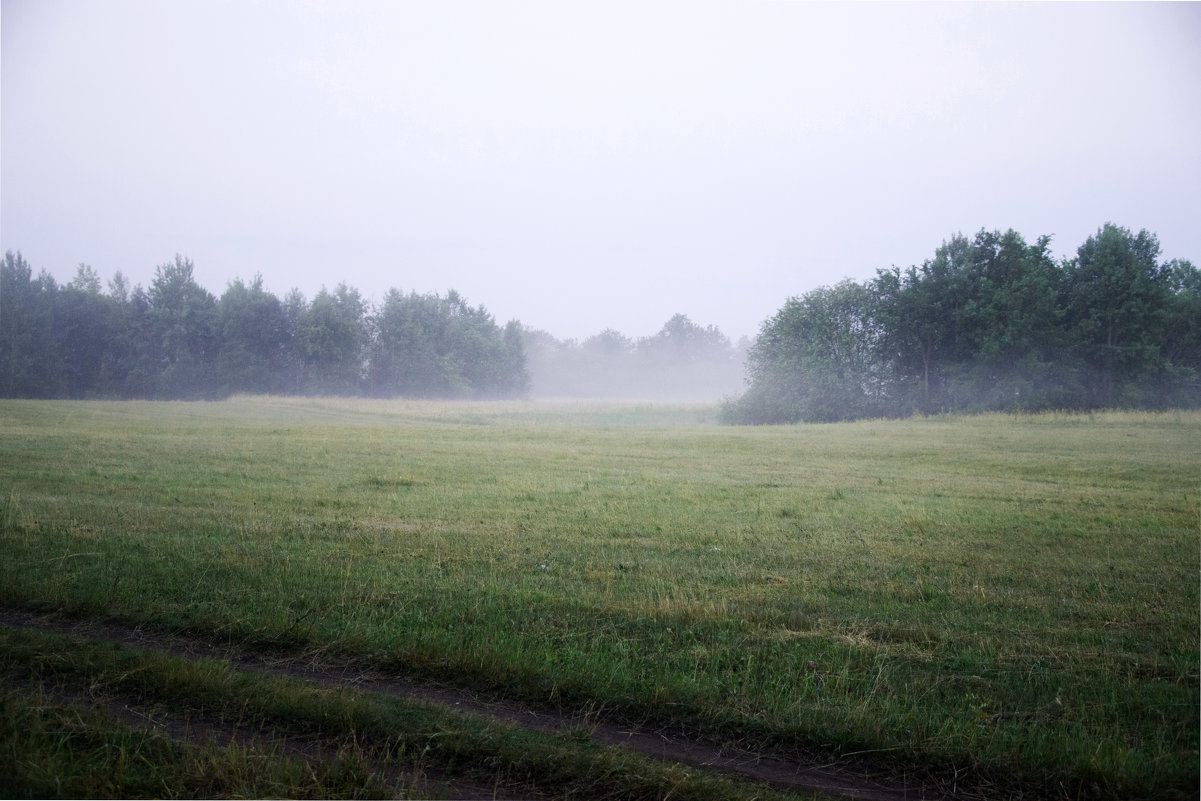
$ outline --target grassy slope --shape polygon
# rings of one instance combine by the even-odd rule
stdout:
[[[1050,791],[1121,796],[1195,793],[1198,774],[1198,600],[1201,415],[1001,416],[750,429],[716,427],[705,408],[438,404],[240,399],[221,404],[0,403],[0,599],[7,604],[147,623],[248,642],[324,648],[537,700],[606,706],[764,745],[875,752],[904,765],[961,769]]]

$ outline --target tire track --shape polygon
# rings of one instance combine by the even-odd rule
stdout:
[[[349,661],[303,664],[293,656],[273,656],[247,652],[233,646],[217,646],[186,637],[86,620],[70,620],[18,610],[0,609],[0,625],[46,631],[97,641],[116,643],[138,650],[164,652],[181,658],[221,660],[240,670],[299,679],[329,688],[344,688],[408,700],[433,703],[462,714],[480,716],[547,733],[585,732],[594,743],[622,747],[652,758],[710,770],[789,791],[818,792],[859,801],[922,801],[945,798],[984,798],[992,794],[964,793],[932,783],[929,777],[887,777],[870,774],[865,765],[820,765],[759,754],[645,726],[613,723],[600,715],[566,715],[471,691],[414,681],[398,676],[386,676]]]
[[[312,734],[299,734],[277,730],[267,733],[251,724],[244,724],[190,710],[182,713],[155,705],[147,705],[130,696],[92,693],[58,684],[27,684],[19,681],[9,686],[11,690],[33,694],[60,704],[85,707],[96,710],[129,729],[200,747],[233,745],[250,752],[330,765],[348,756],[343,752],[344,743],[333,742]],[[423,797],[443,799],[447,801],[485,801],[498,799],[498,789],[459,775],[450,776],[429,765],[401,766],[370,752],[359,751],[353,754],[369,768],[373,777],[389,786],[405,788],[409,793],[404,797]],[[526,789],[518,797],[535,800],[550,798],[546,794]]]

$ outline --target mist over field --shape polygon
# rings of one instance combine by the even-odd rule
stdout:
[[[511,319],[501,327],[489,311],[452,290],[443,295],[389,290],[382,302],[370,302],[345,282],[308,300],[296,289],[280,300],[260,280],[232,282],[219,298],[198,284],[190,259],[160,265],[149,288],[133,287],[118,273],[103,292],[101,277],[85,264],[65,287],[10,250],[0,265],[0,395],[15,397],[210,399],[243,393],[458,399],[559,398],[721,403],[721,419],[728,423],[820,422],[954,412],[1121,408],[1188,408],[1201,405],[1201,272],[1188,260],[1162,260],[1157,236],[1107,223],[1080,246],[1074,259],[1053,260],[1046,235],[1030,243],[1014,229],[953,236],[920,265],[881,271],[869,282],[846,281],[787,299],[754,340],[731,341],[721,330],[677,312],[654,335],[634,339],[610,327],[581,341],[564,340]]]
[[[524,339],[528,370],[531,378],[531,398],[584,398],[637,401],[680,402],[715,402],[741,394],[745,388],[745,362],[749,341],[745,338],[734,344],[713,326],[702,328],[684,315],[674,315],[655,336],[633,340],[612,329],[607,329],[580,342],[574,340],[562,341],[543,331],[526,331]]]
[[[1100,801],[1196,798],[1201,767],[1198,505],[1201,405],[1201,2],[1081,3],[663,0],[0,0],[0,797],[475,798],[771,799],[790,791],[861,798],[1048,798]]]
[[[282,299],[295,287],[307,300],[345,280],[369,306],[382,304],[391,287],[423,296],[455,290],[497,317],[577,343],[610,328],[634,340],[652,336],[677,312],[736,341],[753,337],[787,299],[848,278],[863,283],[881,269],[919,264],[948,236],[1013,228],[1031,240],[1049,234],[1051,258],[1066,258],[1105,221],[1160,235],[1166,261],[1201,254],[1200,129],[1201,5],[1194,3],[853,3],[680,0],[568,4],[535,0],[229,2],[225,0],[1,0],[0,251],[17,251],[60,284],[71,281],[80,262],[147,288],[176,252],[195,264],[197,282],[219,296],[234,280],[254,280]]]
[[[1201,253],[1201,199],[1199,3],[1125,4],[655,2],[605,5],[463,0],[444,3],[2,0],[0,247],[0,396],[52,398],[218,398],[247,393],[460,399],[573,397],[721,403],[727,423],[824,421],[961,411],[1191,406],[1201,402],[1201,285],[1190,259]]]

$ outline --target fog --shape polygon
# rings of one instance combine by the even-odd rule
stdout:
[[[295,286],[308,298],[344,280],[378,304],[391,286],[426,294],[457,290],[504,321],[579,343],[610,327],[635,341],[655,335],[676,312],[718,328],[733,341],[753,335],[787,298],[847,277],[863,281],[879,269],[922,262],[940,241],[958,232],[1015,228],[1030,241],[1049,233],[1057,256],[1065,256],[1105,221],[1158,232],[1166,259],[1200,254],[1201,4],[862,3],[714,2],[585,3],[157,0],[4,0],[0,6],[0,243],[66,283],[80,262],[148,287],[158,266],[181,254],[195,264],[197,281],[214,292],[257,273],[280,298]]]
[[[700,326],[680,313],[668,320],[656,335],[634,340],[613,329],[607,329],[583,340],[558,340],[545,331],[526,331],[523,340],[533,399],[583,398],[625,401],[680,402],[714,402],[738,396],[745,390],[745,360],[750,341],[745,338],[734,344],[714,326]]]

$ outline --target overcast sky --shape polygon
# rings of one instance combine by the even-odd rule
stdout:
[[[611,326],[633,337],[653,334],[677,311],[736,338],[754,334],[788,297],[894,265],[919,264],[953,233],[1014,228],[1030,241],[1050,233],[1056,255],[1069,255],[1105,222],[1158,233],[1164,257],[1201,261],[1201,3],[875,4],[776,2],[377,2],[2,0],[0,243],[65,283],[85,261],[107,281],[117,270],[144,286],[177,253],[194,260],[198,282],[219,296],[231,280],[261,274],[268,289],[281,297],[296,286],[308,297],[343,280],[377,302],[389,288],[444,293],[452,287],[503,322],[514,318],[563,338],[582,338]]]

